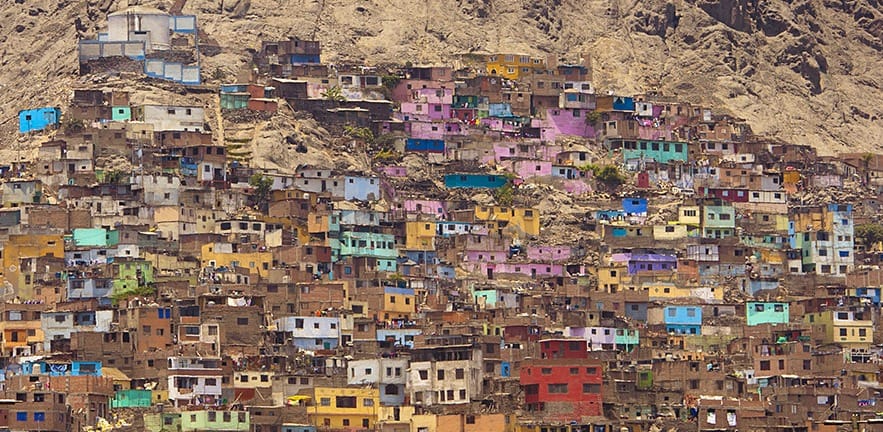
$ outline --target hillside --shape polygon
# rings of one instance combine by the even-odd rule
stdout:
[[[594,62],[596,88],[626,93],[656,90],[688,100],[710,104],[749,121],[755,132],[788,141],[813,145],[824,155],[847,149],[879,150],[883,142],[883,59],[883,4],[875,0],[726,0],[715,2],[700,0],[588,0],[516,1],[480,0],[188,0],[183,12],[197,14],[203,31],[223,47],[221,54],[203,58],[203,76],[212,76],[218,70],[232,81],[262,39],[275,39],[291,35],[322,40],[326,62],[363,61],[370,64],[410,61],[416,63],[453,61],[458,53],[514,52],[568,54],[590,53]],[[63,104],[76,84],[87,82],[76,73],[76,43],[78,36],[92,37],[104,24],[106,13],[128,5],[122,0],[12,0],[0,3],[0,134],[1,159],[7,160],[16,144],[16,114],[19,109],[48,104]],[[167,8],[172,3],[145,0],[140,3]]]

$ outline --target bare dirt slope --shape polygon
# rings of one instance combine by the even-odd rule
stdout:
[[[876,0],[446,0],[189,0],[182,11],[199,15],[201,28],[224,48],[220,54],[204,58],[204,75],[211,76],[217,68],[232,80],[262,40],[294,36],[322,40],[328,61],[404,62],[423,63],[455,60],[455,53],[506,52],[592,54],[597,88],[627,93],[656,90],[693,101],[712,104],[750,121],[755,131],[793,142],[815,145],[824,155],[845,150],[879,151],[883,141],[883,3]],[[76,81],[76,40],[79,34],[92,37],[104,23],[104,13],[126,6],[125,0],[6,0],[0,6],[0,148],[9,149],[15,140],[15,113],[24,107],[64,103]],[[168,8],[172,2],[143,0],[142,4]]]

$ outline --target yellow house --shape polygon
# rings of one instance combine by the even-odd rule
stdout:
[[[688,226],[684,224],[668,224],[664,225],[654,225],[652,231],[654,240],[667,241],[673,241],[687,238],[688,234]]]
[[[435,250],[435,245],[436,223],[429,221],[408,221],[406,224],[406,239],[405,250]]]
[[[411,432],[412,417],[415,410],[413,406],[381,406],[379,409],[376,430],[383,432]]]
[[[249,269],[249,273],[257,274],[261,277],[266,277],[271,267],[272,261],[272,253],[249,248],[248,245],[234,245],[230,243],[220,243],[216,242],[203,245],[201,249],[201,262],[203,267],[211,267],[215,268],[224,267],[240,267]]]
[[[869,316],[865,312],[839,311],[828,310],[823,312],[809,313],[804,316],[804,322],[810,324],[814,339],[820,343],[833,343],[849,348],[869,348],[873,342],[874,326]]]
[[[539,211],[532,208],[508,207],[489,207],[475,206],[474,215],[477,220],[486,221],[489,230],[505,230],[513,228],[527,235],[534,236],[539,235],[540,229],[540,224]]]
[[[657,282],[648,282],[643,284],[641,288],[648,292],[648,296],[650,300],[657,299],[692,298],[699,298],[707,301],[714,300],[723,300],[723,296],[724,290],[714,286],[706,287],[682,287],[670,282],[655,281]]]
[[[598,269],[598,289],[603,292],[611,293],[615,293],[624,289],[631,283],[631,278],[628,274],[628,270],[626,265],[612,263],[610,266],[603,266]]]
[[[499,432],[513,432],[515,421],[513,414],[492,413],[494,414],[453,414],[445,415],[423,414],[413,415],[411,418],[411,432],[484,432],[488,431]]]
[[[413,289],[408,288],[384,287],[383,304],[383,309],[380,315],[385,319],[396,319],[409,318],[415,311],[416,297]]]
[[[32,304],[4,303],[0,309],[0,332],[2,351],[3,356],[16,355],[30,355],[37,352],[44,342],[44,334],[40,317],[45,308],[45,304]]]
[[[546,69],[546,62],[544,58],[540,57],[532,57],[528,55],[520,54],[508,54],[502,53],[488,56],[486,66],[488,74],[501,76],[507,79],[516,80],[530,76],[534,71],[538,70],[542,71]]]
[[[363,388],[351,388],[317,387],[313,389],[313,406],[308,407],[308,415],[312,424],[318,427],[337,429],[371,429],[375,427],[380,412],[379,389]]]
[[[33,270],[27,268],[32,259],[48,256],[64,259],[64,243],[62,234],[15,234],[10,236],[0,252],[2,256],[2,268],[0,268],[0,283],[9,282],[16,295],[24,300],[32,299],[34,295],[34,288],[32,277]]]
[[[683,205],[678,207],[678,223],[685,225],[694,225],[698,226],[701,222],[701,216],[700,206],[696,205]]]

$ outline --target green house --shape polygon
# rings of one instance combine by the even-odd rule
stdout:
[[[74,245],[78,247],[112,247],[119,244],[119,232],[115,230],[107,230],[103,228],[78,228],[73,230],[72,235]]]
[[[785,324],[789,322],[790,318],[790,314],[789,303],[781,302],[747,302],[746,307],[746,320],[748,326],[754,326],[762,324]]]
[[[151,284],[155,282],[154,269],[152,264],[146,260],[138,259],[117,259],[113,264],[113,279],[114,293],[118,293],[131,290]]]
[[[177,431],[181,430],[181,413],[169,413],[145,413],[143,416],[144,426],[144,430],[150,432],[173,431]]]
[[[112,109],[112,113],[111,120],[116,121],[128,121],[132,119],[131,107],[127,106],[113,106]]]
[[[653,384],[653,372],[651,367],[641,367],[637,372],[637,380],[636,385],[637,389],[642,390],[648,390],[652,388]]]
[[[127,390],[118,390],[111,401],[111,408],[135,408],[150,407],[152,404],[152,391],[148,390],[132,389]]]
[[[652,160],[661,163],[668,163],[676,161],[681,162],[687,162],[689,153],[687,143],[681,142],[657,141],[653,141],[637,140],[639,141],[623,143],[623,157],[625,161],[637,159]]]
[[[237,432],[239,431],[246,432],[250,431],[250,420],[249,413],[245,411],[228,411],[203,410],[199,411],[188,411],[181,414],[181,432],[214,431]]]

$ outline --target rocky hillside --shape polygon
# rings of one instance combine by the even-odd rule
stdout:
[[[513,52],[567,54],[591,53],[594,62],[596,87],[626,93],[656,90],[685,99],[711,104],[750,121],[755,131],[792,142],[810,144],[827,154],[852,148],[878,152],[883,142],[883,4],[876,0],[430,0],[188,0],[183,11],[198,14],[203,32],[222,47],[221,53],[204,58],[204,75],[235,77],[261,40],[293,35],[322,40],[328,62],[365,61],[369,63],[454,61],[457,53]],[[0,2],[0,143],[5,150],[14,146],[15,114],[19,109],[40,104],[63,103],[71,87],[83,79],[76,75],[76,37],[92,37],[104,24],[105,13],[126,6],[125,0],[12,0]],[[142,4],[168,8],[172,1],[141,0]]]

